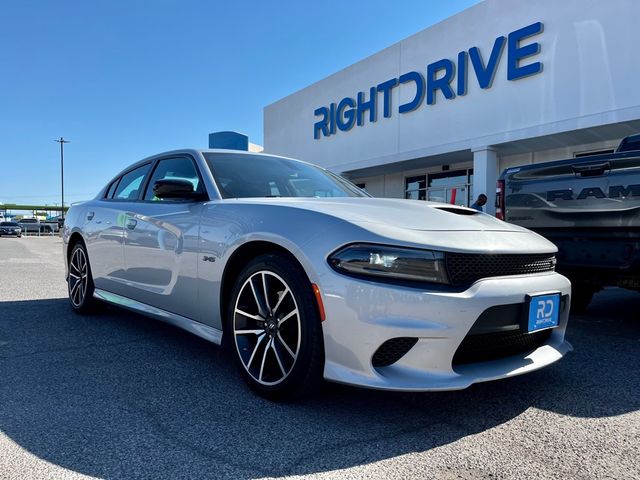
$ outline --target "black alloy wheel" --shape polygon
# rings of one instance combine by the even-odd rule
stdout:
[[[70,303],[74,311],[82,314],[88,313],[93,309],[95,302],[93,296],[94,288],[88,256],[85,245],[81,242],[77,242],[73,247],[69,258],[68,271],[68,290]]]
[[[230,341],[241,374],[250,387],[259,394],[270,399],[305,396],[314,391],[321,384],[324,361],[322,330],[318,308],[311,284],[301,267],[293,260],[282,254],[264,254],[252,260],[240,274],[235,283],[228,313],[226,333],[231,336]]]

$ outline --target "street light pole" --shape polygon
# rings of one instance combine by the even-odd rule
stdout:
[[[62,137],[53,141],[60,143],[60,150],[61,172],[61,211],[60,216],[64,219],[64,143],[70,143],[70,141],[66,140]]]

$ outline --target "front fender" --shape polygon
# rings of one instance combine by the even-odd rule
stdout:
[[[200,229],[200,257],[214,258],[216,262],[198,262],[198,273],[200,289],[201,321],[216,328],[222,329],[222,320],[220,314],[220,298],[224,273],[229,261],[240,247],[250,242],[269,242],[290,252],[302,266],[312,283],[318,283],[319,273],[305,248],[319,236],[328,236],[340,226],[343,221],[328,215],[312,211],[274,205],[259,205],[239,204],[223,201],[206,203],[202,213]]]

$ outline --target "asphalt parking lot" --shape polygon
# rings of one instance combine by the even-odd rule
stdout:
[[[87,318],[73,314],[67,304],[60,238],[0,238],[0,479],[63,478],[223,478],[248,479],[296,476],[319,478],[397,478],[480,479],[523,478],[630,479],[640,477],[640,294],[613,289],[599,293],[587,316],[572,316],[568,337],[576,350],[554,366],[525,376],[475,386],[460,392],[413,394],[385,393],[333,385],[303,404],[274,404],[253,395],[238,378],[229,357],[219,348],[168,325],[111,307]]]

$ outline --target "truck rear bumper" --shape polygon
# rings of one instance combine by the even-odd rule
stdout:
[[[557,262],[557,270],[564,275],[572,279],[572,282],[602,286],[608,285],[634,289],[640,289],[640,228],[627,228],[623,229],[603,228],[575,229],[540,229],[536,231],[550,240],[558,247]]]

